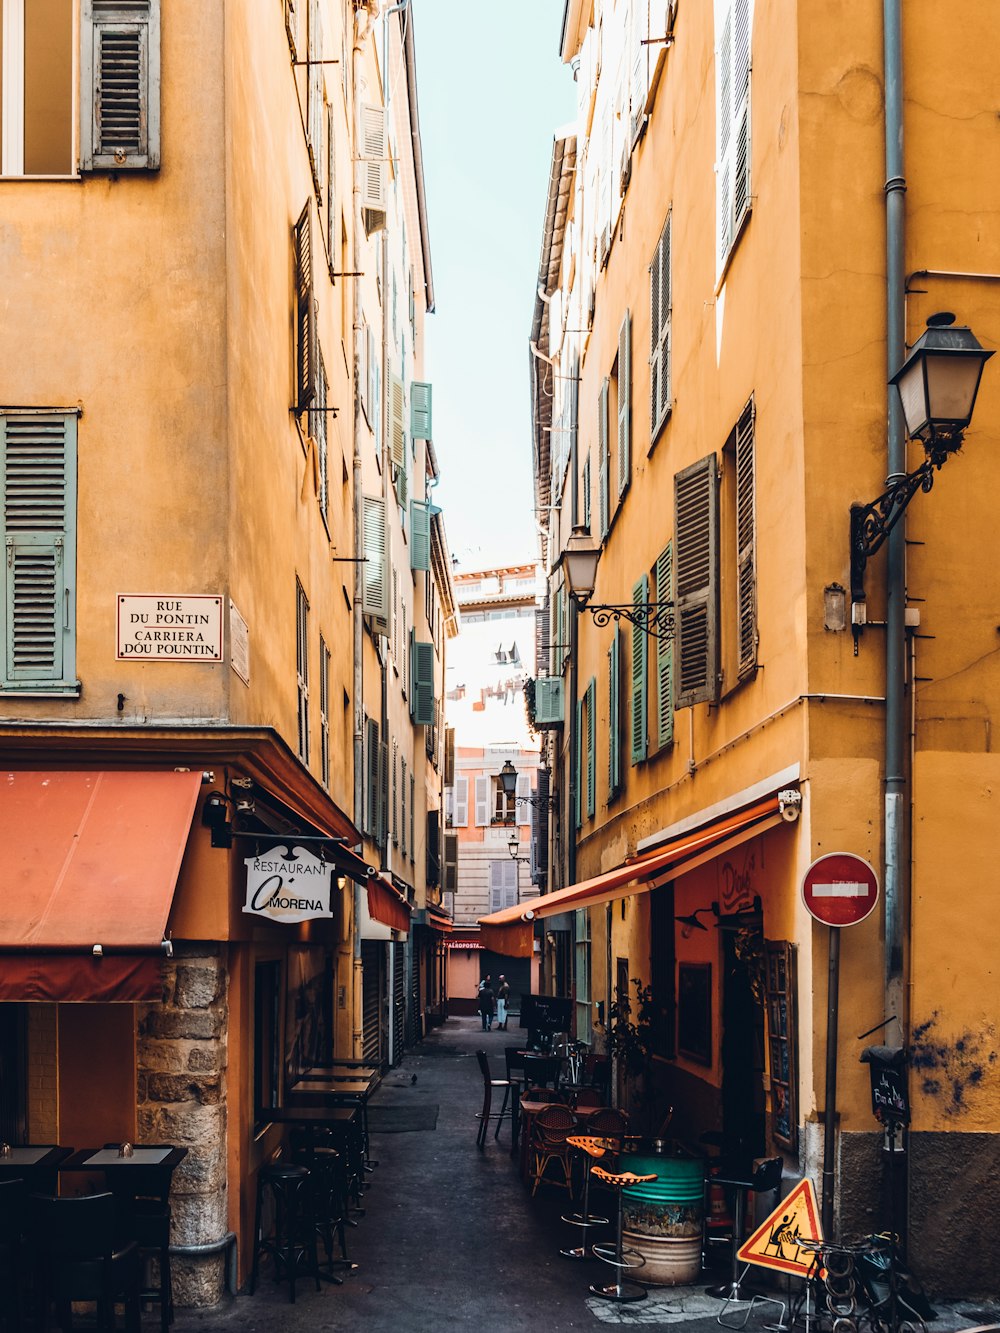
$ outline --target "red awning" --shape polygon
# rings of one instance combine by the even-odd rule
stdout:
[[[163,939],[201,782],[201,772],[147,771],[13,771],[0,774],[0,844],[3,848],[4,891],[0,898],[0,953],[5,954],[0,981],[0,1000],[128,1001],[159,998],[161,991],[159,958],[136,952],[157,950]]]
[[[410,907],[391,884],[380,876],[371,876],[367,881],[368,910],[371,918],[397,931],[408,932],[410,927]]]
[[[427,923],[430,928],[444,934],[450,934],[454,929],[453,919],[440,909],[428,903],[427,910]]]
[[[781,821],[777,796],[772,796],[743,810],[676,838],[665,845],[598,876],[480,918],[481,937],[485,947],[510,956],[530,957],[533,949],[533,920],[565,912],[587,908],[650,890],[655,880],[678,877]]]

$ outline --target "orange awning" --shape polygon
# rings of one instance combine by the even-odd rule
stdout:
[[[368,911],[372,919],[400,932],[408,932],[410,928],[410,906],[391,882],[380,874],[362,857],[350,849],[338,846],[331,851],[331,859],[348,875],[367,888]]]
[[[136,1002],[163,998],[159,948],[164,936],[201,782],[201,771],[52,771],[6,771],[0,775],[0,844],[3,848],[3,890],[0,906],[0,1001]]]
[[[533,948],[533,920],[565,912],[587,908],[650,890],[657,879],[676,878],[781,821],[778,800],[775,795],[695,831],[687,833],[658,848],[603,874],[480,918],[481,937],[485,947],[512,956],[529,957]]]

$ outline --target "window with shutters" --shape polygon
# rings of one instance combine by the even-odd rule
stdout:
[[[324,786],[329,788],[331,775],[330,726],[330,680],[331,654],[323,637],[321,634],[319,648],[320,676],[319,684],[320,695],[321,780]]]
[[[674,480],[675,501],[674,554],[675,598],[676,708],[684,708],[700,702],[717,703],[719,687],[719,508],[717,459],[714,452],[677,474]]]
[[[296,665],[298,710],[298,724],[297,731],[298,755],[304,764],[309,764],[309,718],[308,623],[309,605],[303,588],[300,582],[296,579]]]
[[[30,0],[0,0],[0,176],[66,176],[74,174],[73,150],[73,8],[69,3],[58,6],[32,4]]]
[[[3,646],[0,686],[7,692],[77,694],[75,652],[76,586],[77,413],[43,412],[0,412],[0,519],[4,538],[3,595],[0,599],[0,642]]]
[[[387,550],[386,510],[384,498],[378,496],[364,495],[363,500],[363,532],[364,554],[363,575],[363,614],[370,618],[373,631],[387,635],[389,631],[389,588]]]
[[[402,757],[401,763],[400,802],[401,806],[400,823],[401,854],[404,858],[407,854],[407,783],[408,779],[406,758]]]
[[[295,366],[296,372],[295,405],[298,412],[306,411],[316,395],[318,356],[319,352],[314,292],[310,203],[306,203],[293,229],[293,250],[295,273],[296,318],[295,325]]]
[[[427,441],[432,440],[432,384],[413,381],[410,385],[410,434],[412,440],[421,439]]]
[[[489,778],[492,792],[493,811],[492,824],[497,825],[514,825],[516,821],[516,793],[509,794],[505,792],[500,782],[493,778]]]
[[[721,580],[724,630],[722,646],[724,681],[727,687],[751,677],[757,669],[758,630],[756,568],[755,461],[755,405],[752,397],[745,406],[724,447],[723,453],[721,558],[723,572]]]
[[[399,765],[398,742],[394,739],[392,743],[391,762],[392,779],[391,784],[391,834],[393,845],[398,845],[399,839],[398,806],[399,795],[398,774]]]
[[[621,792],[623,783],[622,746],[622,669],[621,664],[623,631],[615,625],[611,644],[608,650],[608,797],[609,803]]]
[[[615,469],[614,494],[617,502],[621,500],[630,482],[632,437],[631,410],[631,316],[627,310],[619,332],[618,353],[612,375],[612,384],[616,408]]]
[[[128,0],[116,5],[109,0],[82,0],[80,31],[80,166],[82,171],[105,169],[117,171],[158,169],[160,162],[160,0]],[[29,2],[23,6],[25,13],[43,7]]]
[[[314,185],[320,196],[323,189],[323,129],[324,115],[323,40],[321,7],[320,0],[309,0],[308,31],[308,63],[306,129],[307,146]]]
[[[587,687],[584,698],[585,724],[585,809],[587,818],[593,818],[596,810],[596,732],[597,728],[596,703],[596,679],[592,677]]]
[[[669,212],[650,265],[650,428],[650,450],[655,445],[659,432],[669,416],[671,405],[671,306],[672,297],[671,276],[671,236],[672,220]]]
[[[489,881],[490,899],[490,913],[506,908],[514,906],[518,903],[518,863],[509,859],[490,861]]]
[[[369,235],[385,228],[388,188],[388,148],[386,134],[386,121],[384,108],[370,104],[363,104],[360,109],[362,133],[361,181],[361,199],[365,229]]]
[[[410,526],[411,530],[410,563],[412,571],[423,571],[429,573],[431,569],[430,547],[431,543],[431,507],[427,502],[410,500]]]
[[[673,638],[656,636],[650,639],[650,652],[655,655],[655,671],[653,678],[654,731],[657,748],[662,749],[673,744]],[[669,541],[654,563],[651,579],[655,601],[659,605],[669,604],[674,602],[673,573],[673,543]]]
[[[636,625],[631,632],[631,682],[630,705],[631,761],[634,766],[646,759],[648,742],[648,660],[650,637],[642,627]],[[644,573],[633,587],[632,602],[637,607],[650,601],[648,576]]]
[[[415,777],[411,772],[409,780],[409,799],[410,803],[409,810],[410,828],[409,851],[409,858],[412,864],[415,860],[416,851],[415,838],[415,810],[416,806],[415,789]]]
[[[333,104],[327,104],[326,111],[327,157],[326,192],[326,220],[327,256],[330,279],[335,284],[337,265],[335,260],[340,234],[338,223],[338,209],[336,193],[336,144]]]
[[[316,393],[313,403],[309,410],[309,434],[315,444],[319,487],[318,497],[321,515],[325,524],[329,530],[329,465],[327,420],[328,382],[321,353],[318,353]]]
[[[717,203],[718,271],[723,273],[751,206],[751,138],[750,125],[752,0],[715,0],[717,127],[716,192]]]
[[[477,775],[474,780],[475,826],[480,827],[488,827],[492,820],[492,800],[493,796],[492,779],[486,775]]]
[[[582,491],[581,498],[582,524],[589,531],[591,524],[591,456],[589,450],[583,465],[581,487]]]
[[[454,800],[452,821],[453,827],[468,827],[468,812],[469,782],[467,777],[457,776],[453,785]]]
[[[602,541],[607,534],[610,526],[610,441],[609,418],[610,380],[606,378],[602,381],[598,397],[598,498],[599,532]]]
[[[433,726],[435,721],[434,652],[434,643],[419,641],[411,637],[410,708],[412,721],[417,725]]]

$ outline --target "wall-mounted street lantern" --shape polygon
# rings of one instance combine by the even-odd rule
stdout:
[[[867,560],[878,551],[918,490],[931,491],[935,473],[962,445],[964,431],[971,422],[984,364],[995,352],[984,349],[967,326],[956,326],[954,314],[946,312],[931,316],[924,331],[899,370],[889,381],[899,392],[907,434],[922,443],[927,456],[916,470],[897,479],[885,492],[869,504],[851,507],[851,601],[864,603],[864,573]]]
[[[578,608],[589,613],[598,627],[603,627],[614,621],[626,620],[652,637],[660,639],[672,639],[675,635],[674,602],[634,602],[626,604],[589,604],[595,588],[597,568],[601,552],[600,546],[592,543],[588,528],[578,525],[573,530],[554,568],[562,568],[566,589]]]
[[[508,758],[504,763],[496,777],[506,797],[514,797],[515,804],[525,804],[535,807],[549,810],[557,808],[558,802],[557,795],[542,796],[537,794],[526,796],[516,796],[517,770]]]
[[[507,844],[509,853],[512,861],[519,863],[530,864],[531,857],[523,857],[519,855],[520,841],[516,831],[512,831]]]

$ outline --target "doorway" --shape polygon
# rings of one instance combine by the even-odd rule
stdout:
[[[738,1162],[747,1162],[762,1155],[765,1149],[764,1058],[764,1006],[763,935],[760,925],[728,927],[723,916],[720,921],[723,972],[721,1057],[722,1065],[723,1156]]]

